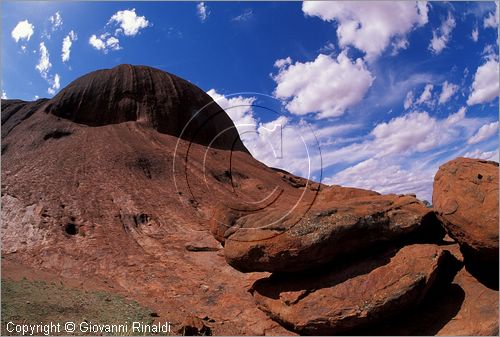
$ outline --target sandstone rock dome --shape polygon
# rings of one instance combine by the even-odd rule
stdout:
[[[231,120],[220,106],[215,103],[210,96],[193,84],[172,74],[151,67],[123,64],[110,69],[98,70],[85,75],[75,80],[57,94],[47,107],[46,111],[57,116],[82,124],[97,126],[120,123],[130,121],[137,121],[153,128],[160,132],[205,145],[209,144],[213,141],[212,146],[217,148],[242,150],[246,151]]]

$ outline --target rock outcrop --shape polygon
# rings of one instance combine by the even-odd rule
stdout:
[[[100,126],[132,121],[136,121],[153,128],[160,132],[198,143],[218,148],[247,151],[240,139],[232,121],[226,113],[202,90],[187,81],[169,73],[153,68],[145,66],[120,65],[110,69],[94,71],[75,80],[57,94],[46,107],[46,111],[57,116],[65,118],[75,122],[92,126]]]
[[[249,155],[228,115],[199,88],[175,76],[150,67],[123,65],[114,68],[93,72],[74,81],[53,98],[34,101],[2,100],[2,271],[37,275],[42,272],[92,289],[94,284],[123,294],[151,308],[157,317],[169,319],[175,332],[226,335],[293,335],[297,333],[353,333],[367,329],[364,334],[391,332],[386,320],[396,319],[420,326],[424,332],[434,334],[488,333],[499,330],[492,313],[498,314],[498,292],[479,283],[474,272],[463,269],[450,284],[456,265],[452,256],[462,259],[456,243],[442,240],[444,232],[439,219],[443,220],[450,235],[461,244],[467,265],[473,255],[488,259],[493,255],[494,230],[489,219],[483,233],[457,220],[466,219],[469,211],[459,199],[457,209],[448,215],[438,209],[439,217],[412,195],[382,195],[372,191],[319,184],[264,165]],[[492,174],[480,171],[482,182],[467,188],[449,178],[446,189],[465,197],[470,191],[477,197],[493,188],[488,182]],[[411,317],[409,307],[441,318],[423,321]],[[474,204],[470,214],[482,217],[476,210],[491,204],[486,196],[482,205]],[[431,294],[439,294],[439,304]],[[475,304],[475,296],[485,299]]]
[[[276,272],[295,272],[320,266],[326,263],[364,252],[380,244],[397,241],[401,242],[426,238],[430,241],[441,239],[444,233],[432,211],[413,196],[383,195],[370,191],[334,186],[322,190],[311,209],[288,214],[282,209],[270,208],[258,213],[243,216],[233,221],[232,234],[225,239],[225,256],[230,265],[243,272],[263,271]]]
[[[495,162],[464,158],[457,158],[441,166],[435,177],[433,195],[433,207],[446,228],[449,235],[459,243],[464,253],[466,265],[473,269],[480,269],[484,272],[496,275],[498,281],[499,247],[499,165]]]
[[[276,172],[257,161],[243,148],[237,132],[227,114],[201,90],[188,82],[156,69],[126,65],[86,75],[65,88],[52,99],[29,102],[2,99],[2,262],[25,266],[89,283],[94,279],[104,280],[137,301],[147,305],[179,327],[188,315],[213,319],[212,333],[234,335],[290,334],[256,307],[246,288],[266,273],[242,275],[226,264],[220,245],[210,233],[207,224],[213,212],[213,205],[236,199],[243,194],[250,201],[263,199],[273,188],[290,197],[303,193],[280,179]],[[206,104],[216,106],[196,122],[201,139],[177,138],[194,110]],[[217,137],[218,133],[227,127],[226,137]],[[205,144],[215,139],[210,150]]]
[[[259,307],[272,317],[301,334],[316,335],[330,335],[341,334],[354,328],[358,328],[383,319],[388,316],[416,306],[423,298],[438,275],[439,269],[445,268],[452,258],[450,253],[435,245],[416,245],[405,246],[397,252],[385,252],[380,256],[349,263],[341,267],[334,266],[320,272],[300,275],[276,275],[257,281],[251,289]]]

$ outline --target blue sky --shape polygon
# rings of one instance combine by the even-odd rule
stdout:
[[[369,188],[385,193],[415,193],[422,199],[431,199],[433,177],[439,165],[458,156],[498,160],[498,6],[492,2],[300,2],[16,2],[2,1],[2,96],[27,100],[52,96],[76,78],[91,71],[124,63],[149,65],[181,76],[205,90],[224,107],[235,123],[245,143],[255,157],[267,164],[327,183]]]

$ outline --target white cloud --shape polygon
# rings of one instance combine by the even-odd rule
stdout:
[[[208,8],[204,2],[199,2],[197,5],[197,12],[199,17],[202,22],[205,22],[210,14],[210,12]]]
[[[457,91],[459,87],[456,85],[447,81],[445,81],[442,87],[442,91],[439,97],[438,104],[443,104],[449,101],[449,100]]]
[[[52,31],[54,31],[61,27],[63,23],[62,18],[59,11],[58,10],[55,14],[49,17],[49,20],[52,25]]]
[[[1,99],[8,99],[6,92],[3,90],[2,91]]]
[[[317,113],[317,118],[323,118],[340,116],[349,108],[360,102],[373,82],[374,78],[361,58],[351,62],[345,50],[335,58],[321,54],[313,61],[304,63],[298,62],[280,68],[278,74],[272,78],[278,83],[274,93],[277,98],[287,100],[286,106],[287,110],[296,115],[302,115],[310,113]]]
[[[419,197],[426,200],[432,200],[430,187],[432,187],[435,171],[431,168],[421,169],[417,163],[412,166],[414,167],[404,168],[403,164],[388,158],[369,158],[336,174],[332,177],[325,179],[325,183],[369,189],[385,194],[392,193],[402,194],[411,193],[415,193]]]
[[[325,21],[338,21],[337,34],[341,48],[350,45],[365,52],[368,60],[372,60],[383,52],[393,37],[397,37],[401,41],[405,41],[406,34],[416,27],[426,24],[428,20],[428,7],[425,2],[403,1],[392,2],[388,1],[383,2],[379,1],[304,1],[302,7],[303,12],[309,16],[316,16]],[[401,45],[407,47],[407,42]]]
[[[425,103],[430,104],[430,101],[432,97],[432,91],[434,87],[432,84],[427,84],[424,89],[424,90],[421,95],[415,102],[415,104],[421,104]]]
[[[413,91],[409,91],[406,96],[404,102],[404,109],[406,110],[410,108],[413,105],[414,101],[414,96]]]
[[[106,43],[106,47],[112,50],[117,50],[121,49],[120,44],[119,46],[119,41],[116,37],[110,36],[112,37],[107,38]]]
[[[55,75],[51,80],[50,78],[49,83],[52,85],[48,88],[47,92],[51,95],[54,95],[60,88],[60,78],[59,74],[55,74]]]
[[[39,60],[38,65],[37,63],[36,68],[44,79],[47,79],[48,73],[52,65],[50,62],[50,56],[47,48],[46,47],[44,42],[41,42],[39,48],[40,57]]]
[[[468,105],[472,105],[491,102],[493,100],[498,97],[499,91],[499,67],[498,58],[492,57],[488,57],[488,60],[483,65],[479,66],[476,72],[472,86],[472,91],[468,98],[467,103]]]
[[[487,151],[483,151],[479,149],[475,149],[477,150],[467,152],[462,156],[465,157],[470,158],[474,158],[486,160],[490,160],[498,162],[499,160],[499,150]]]
[[[71,30],[66,37],[64,37],[62,45],[62,55],[61,53],[62,62],[67,62],[68,60],[69,62],[72,43],[73,41],[77,40],[77,36],[75,32]]]
[[[105,54],[110,50],[120,50],[121,48],[119,44],[119,39],[113,36],[108,36],[110,35],[106,33],[98,37],[96,35],[92,35],[89,40],[89,44],[94,48],[97,50],[102,50]]]
[[[143,16],[137,16],[135,9],[127,10],[119,11],[114,14],[109,21],[109,23],[117,23],[120,27],[120,32],[127,36],[134,36],[138,34],[140,30],[149,26],[150,24],[148,20]]]
[[[44,42],[40,42],[39,51],[40,57],[36,68],[39,72],[42,78],[48,82],[50,86],[47,90],[49,94],[53,95],[56,91],[60,89],[60,78],[59,74],[55,74],[53,77],[48,75],[52,65],[50,61],[50,56],[47,48]]]
[[[313,173],[320,171],[321,160],[315,160],[319,154],[319,143],[326,146],[334,141],[336,136],[358,128],[358,124],[338,124],[326,126],[312,125],[307,123],[302,120],[296,121],[290,116],[279,115],[273,120],[263,123],[256,114],[257,107],[252,106],[257,98],[253,96],[245,97],[239,94],[227,96],[218,93],[214,88],[206,92],[222,107],[233,121],[243,142],[255,158],[269,166],[280,168],[304,177],[314,177]],[[266,96],[259,99],[271,99]],[[319,175],[314,178],[319,180]]]
[[[458,112],[454,113],[455,114],[450,114],[444,122],[444,125],[447,126],[456,124],[464,120],[465,119],[466,107],[461,107]]]
[[[12,31],[11,34],[12,38],[16,41],[16,43],[20,41],[20,40],[24,40],[29,41],[34,32],[34,25],[30,23],[29,22],[28,20],[24,20],[19,22],[18,23]]]
[[[471,39],[475,42],[477,42],[479,37],[479,32],[477,27],[475,28],[474,28],[471,34]]]
[[[398,153],[403,153],[409,151],[416,151],[420,152],[429,150],[439,144],[441,135],[436,130],[438,127],[438,121],[434,118],[429,116],[427,112],[411,112],[411,113],[392,119],[390,122],[378,124],[371,133],[375,138],[375,142],[380,149],[379,155]]]
[[[143,16],[137,16],[135,9],[130,10],[124,10],[116,12],[110,19],[106,25],[105,32],[99,35],[95,34],[91,35],[89,39],[89,43],[94,49],[103,51],[105,54],[110,50],[114,50],[114,51],[122,49],[118,37],[121,34],[128,36],[136,36],[140,30],[151,26],[152,24]],[[108,26],[114,24],[120,27],[116,29],[112,33],[108,31]]]
[[[282,68],[291,64],[292,62],[291,58],[289,57],[288,57],[284,59],[279,59],[275,61],[274,66],[274,67],[278,68]]]
[[[498,27],[499,19],[499,6],[498,2],[495,2],[496,6],[496,10],[495,13],[491,12],[488,15],[484,20],[483,23],[484,28],[496,28]]]
[[[437,30],[433,30],[433,38],[432,38],[428,48],[435,54],[440,54],[446,47],[450,39],[452,32],[456,25],[455,20],[450,11],[446,20],[442,22],[441,27]]]
[[[330,184],[337,184],[372,189],[384,193],[415,193],[421,198],[429,200],[432,193],[432,186],[433,176],[441,162],[446,161],[444,153],[452,158],[460,155],[463,147],[455,148],[455,152],[450,154],[450,145],[459,142],[465,142],[482,122],[478,119],[465,117],[466,108],[462,107],[458,112],[451,114],[446,118],[441,119],[431,116],[425,111],[420,112],[414,111],[375,126],[363,142],[353,144],[331,151],[322,148],[324,168],[339,163],[353,163],[350,167],[343,169],[324,181]]]
[[[497,122],[493,122],[482,126],[477,132],[477,133],[468,140],[468,144],[474,144],[479,143],[493,136],[493,135],[497,135],[498,137],[498,120]]]
[[[214,101],[225,110],[234,123],[237,129],[242,136],[242,139],[248,137],[243,133],[246,131],[256,131],[257,123],[253,115],[252,105],[256,99],[255,97],[244,97],[240,95],[227,97],[219,93],[215,89],[211,89],[206,93],[211,96]]]
[[[250,9],[246,9],[242,14],[232,18],[231,21],[242,22],[248,21],[253,15],[253,11]]]
[[[93,47],[98,50],[104,50],[106,47],[106,45],[104,41],[99,38],[94,34],[89,39],[89,44]]]

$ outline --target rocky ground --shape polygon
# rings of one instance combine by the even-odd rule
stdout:
[[[2,99],[2,279],[25,272],[36,278],[64,279],[72,288],[101,289],[133,299],[186,334],[280,335],[307,334],[438,334],[481,335],[498,334],[498,163],[460,158],[442,166],[436,176],[432,210],[412,195],[381,195],[372,191],[318,184],[266,166],[254,159],[245,148],[226,113],[202,91],[185,80],[152,68],[122,65],[112,69],[95,72],[74,81],[52,99],[29,102]]]

